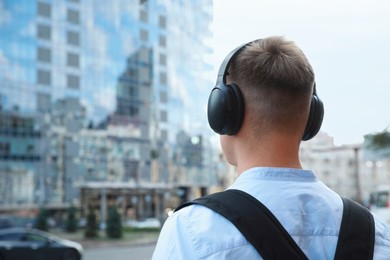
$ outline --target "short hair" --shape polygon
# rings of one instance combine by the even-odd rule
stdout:
[[[243,94],[245,103],[245,116],[250,116],[251,124],[254,128],[261,127],[261,131],[266,129],[286,131],[296,133],[300,131],[303,136],[304,127],[308,118],[309,106],[313,90],[314,78],[314,72],[307,58],[294,42],[286,40],[280,36],[274,36],[268,38],[260,39],[252,42],[242,49],[238,55],[234,58],[229,69],[229,74],[227,80],[229,83],[233,82],[238,85]]]

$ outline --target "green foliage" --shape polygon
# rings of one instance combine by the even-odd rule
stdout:
[[[151,158],[154,159],[158,159],[159,155],[158,151],[154,149],[152,150],[151,151]]]
[[[116,206],[113,206],[109,208],[108,215],[106,230],[106,235],[111,238],[121,238],[122,236],[122,225],[121,218],[119,214]]]
[[[85,229],[84,236],[87,238],[93,238],[98,237],[98,228],[99,230],[96,213],[92,207],[90,207],[88,211],[87,217],[87,221]]]
[[[48,231],[49,230],[48,221],[48,213],[46,209],[42,207],[40,209],[35,222],[34,228],[44,231]]]
[[[370,134],[365,136],[365,140],[367,144],[367,148],[374,150],[378,150],[388,148],[390,148],[390,132],[389,132],[386,130],[375,134]]]
[[[67,219],[66,223],[65,230],[70,233],[73,233],[77,231],[78,223],[77,216],[76,218],[77,211],[76,207],[72,206],[71,205],[68,209],[67,215]]]

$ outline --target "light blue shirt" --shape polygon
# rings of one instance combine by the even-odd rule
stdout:
[[[343,206],[340,196],[330,189],[317,179],[313,171],[283,168],[253,168],[241,174],[230,188],[245,191],[259,200],[273,213],[299,246],[310,259],[330,259],[334,258],[342,216]],[[165,222],[152,258],[157,260],[168,259],[213,259],[217,260],[226,259],[261,259],[254,247],[243,237],[233,224],[220,215],[205,207],[198,205],[192,205],[182,209],[171,216]],[[375,237],[374,259],[390,259],[390,228],[375,216],[376,239]]]

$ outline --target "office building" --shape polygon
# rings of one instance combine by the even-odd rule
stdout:
[[[208,140],[210,133],[206,119],[206,104],[208,95],[213,83],[206,73],[212,66],[205,61],[205,56],[212,53],[210,46],[213,1],[209,0],[196,1],[172,0],[121,0],[105,1],[83,0],[0,0],[0,108],[3,122],[12,114],[16,120],[28,121],[31,134],[26,142],[13,133],[16,139],[8,138],[13,123],[2,126],[5,130],[0,133],[0,181],[19,174],[32,187],[23,191],[27,194],[0,202],[5,205],[26,201],[33,204],[74,203],[80,195],[79,187],[90,181],[140,183],[150,183],[172,189],[190,184],[196,187],[216,186],[216,170],[211,166],[215,154]],[[189,179],[173,177],[179,170],[191,173]],[[180,135],[188,136],[186,143],[179,143]],[[190,158],[178,162],[177,157]]]

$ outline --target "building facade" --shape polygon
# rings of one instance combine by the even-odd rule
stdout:
[[[12,122],[2,125],[0,136],[0,185],[6,186],[11,180],[29,188],[20,193],[14,192],[1,202],[2,206],[18,203],[42,204],[61,203],[65,205],[77,202],[80,196],[80,187],[94,181],[109,182],[142,183],[154,184],[160,189],[165,185],[169,190],[188,185],[200,188],[217,185],[217,170],[211,166],[217,156],[208,140],[211,134],[206,121],[206,101],[212,82],[204,72],[212,68],[203,58],[212,52],[210,45],[213,1],[209,0],[196,1],[172,0],[123,0],[105,1],[81,0],[0,0],[0,102],[1,122],[8,121],[11,114],[16,120],[29,122],[31,135],[18,136],[15,131],[9,139],[9,133],[13,128]],[[23,161],[18,157],[18,150],[22,149]],[[180,171],[186,173],[180,178],[176,176]],[[181,135],[187,138],[185,142],[181,142]],[[208,178],[203,177],[206,168]]]

